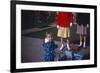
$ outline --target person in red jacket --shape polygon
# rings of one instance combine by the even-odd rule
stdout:
[[[70,50],[69,42],[70,32],[70,25],[72,25],[73,19],[73,14],[70,12],[58,12],[56,18],[56,22],[58,30],[58,32],[57,36],[61,38],[60,41],[61,39],[61,45],[60,50],[62,50],[63,49],[65,45],[64,46],[65,42],[67,42],[66,46],[67,44],[67,49]]]

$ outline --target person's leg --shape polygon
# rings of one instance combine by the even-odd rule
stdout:
[[[65,34],[64,30],[66,30],[62,27],[59,27],[57,36],[60,37],[61,48],[60,46],[59,50],[62,50],[64,46],[64,32]]]
[[[84,31],[83,42],[83,46],[85,49],[86,45],[86,40],[87,32],[87,28],[88,27],[84,26]]]
[[[86,45],[86,36],[84,34],[83,41],[83,46],[85,49]]]
[[[70,28],[67,28],[66,31],[67,35],[66,38],[67,36],[66,41],[67,45],[66,43],[67,46],[67,49],[70,50],[71,49],[70,46],[70,40],[69,42],[70,34]]]
[[[71,50],[70,45],[68,44],[70,44],[68,36],[66,40],[67,44],[67,49],[70,50]]]
[[[54,61],[55,56],[53,55],[55,54],[51,54],[51,58],[50,61]]]
[[[60,38],[61,44],[60,50],[62,50],[64,46],[64,38]]]
[[[48,56],[46,54],[44,58],[46,63],[48,60],[49,62]]]
[[[80,34],[80,42],[79,46],[82,46],[83,37],[84,36]]]

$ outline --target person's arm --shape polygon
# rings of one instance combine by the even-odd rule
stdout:
[[[49,41],[47,38],[45,38],[43,43],[43,47],[47,47],[47,45]]]
[[[77,14],[75,12],[73,15],[73,24],[77,24],[77,19],[76,21],[77,17],[76,18]]]
[[[53,41],[52,42],[54,49],[58,48],[58,45],[54,43],[56,42]]]
[[[56,18],[55,16],[56,25],[57,29],[59,29],[58,18],[59,12],[56,12]]]
[[[70,28],[73,24],[74,20],[74,14],[72,13],[70,13]]]
[[[70,26],[71,28],[73,23],[71,21]]]

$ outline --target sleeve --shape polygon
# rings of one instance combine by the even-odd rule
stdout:
[[[49,42],[45,43],[44,41],[42,45],[46,51],[46,49],[50,49],[50,45],[51,46]]]
[[[54,43],[56,42],[53,41],[53,45],[54,49],[58,48],[58,45]]]

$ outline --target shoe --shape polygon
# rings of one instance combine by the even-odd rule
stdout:
[[[80,48],[80,49],[84,47],[82,45],[78,47]]]
[[[84,46],[83,45],[83,49],[86,49],[88,47]]]
[[[68,51],[72,50],[70,49],[72,48],[67,48]]]

